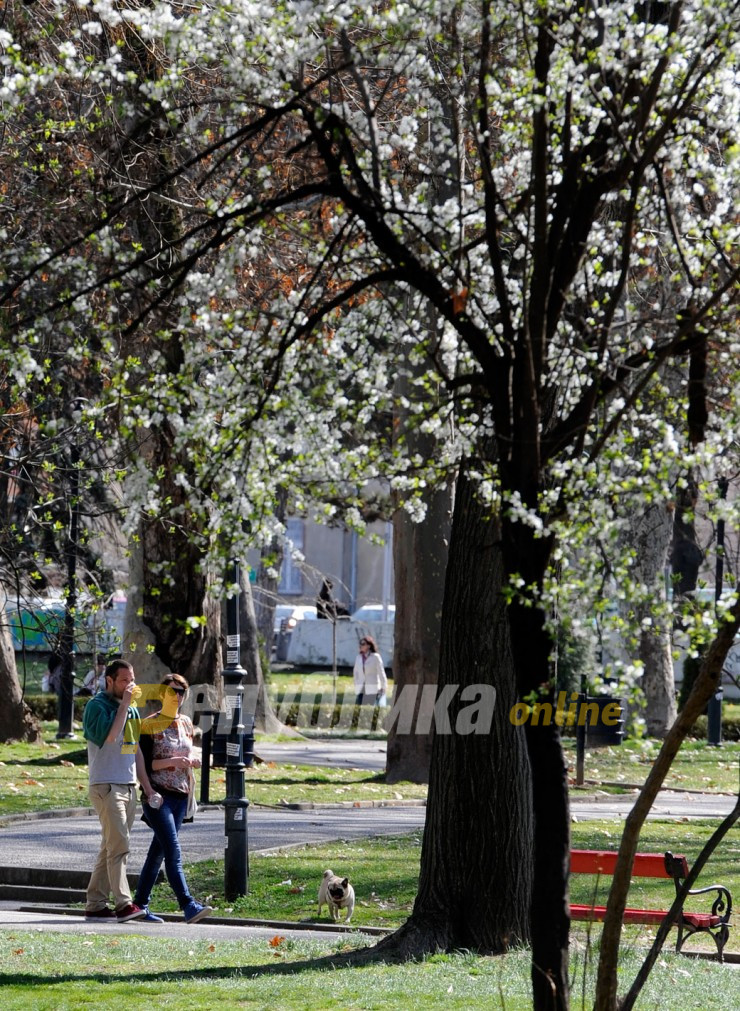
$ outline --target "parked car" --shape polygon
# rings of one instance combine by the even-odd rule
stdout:
[[[280,604],[275,607],[274,624],[274,630],[275,638],[281,631],[290,633],[299,620],[315,620],[317,617],[317,611],[315,606],[309,605],[298,605]]]
[[[396,608],[394,604],[385,605],[378,603],[367,603],[362,606],[351,615],[351,619],[355,621],[394,621]]]

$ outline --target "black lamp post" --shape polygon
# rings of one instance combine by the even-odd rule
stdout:
[[[225,713],[220,714],[220,721],[224,716],[228,729],[228,737],[226,742],[225,855],[225,897],[229,902],[248,893],[248,848],[247,815],[248,801],[244,794],[244,733],[243,714],[244,688],[243,678],[246,673],[240,664],[239,594],[238,590],[226,602],[227,637],[226,665],[222,673],[224,683]],[[239,566],[237,560],[232,560],[233,586],[239,587]]]
[[[79,465],[80,455],[78,446],[73,442],[70,454],[71,471],[69,484],[70,504],[70,519],[66,544],[67,566],[67,582],[63,629],[60,637],[59,652],[62,665],[62,672],[59,686],[58,709],[58,731],[56,735],[57,739],[67,739],[76,737],[73,731],[74,703],[74,652],[75,612],[77,600],[76,579],[76,567],[79,530]]]

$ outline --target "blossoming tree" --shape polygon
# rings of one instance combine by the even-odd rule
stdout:
[[[736,440],[737,416],[729,390],[722,426],[702,421],[702,369],[708,361],[731,374],[736,366],[737,242],[738,4],[677,3],[486,2],[238,3],[188,10],[167,4],[67,4],[57,0],[18,17],[18,40],[44,12],[42,57],[31,56],[4,31],[7,116],[19,118],[72,80],[80,88],[79,119],[30,120],[31,131],[82,130],[95,133],[113,116],[131,129],[157,120],[169,158],[156,180],[138,174],[135,159],[100,192],[73,241],[17,244],[4,264],[8,340],[21,386],[40,327],[76,332],[74,320],[94,314],[111,383],[127,423],[139,431],[166,418],[178,486],[211,551],[228,528],[232,549],[270,534],[277,488],[291,487],[297,507],[344,497],[353,516],[352,489],[372,474],[384,474],[412,514],[426,491],[459,472],[443,611],[439,688],[493,685],[499,699],[489,733],[437,733],[432,749],[428,811],[417,902],[406,927],[378,947],[389,958],[460,946],[493,953],[531,939],[534,1007],[568,1007],[568,780],[556,724],[512,727],[507,712],[513,700],[550,700],[554,689],[552,616],[567,587],[572,550],[607,538],[616,502],[672,494],[666,476],[679,459],[710,468]],[[178,206],[178,227],[135,236],[125,226],[133,205],[153,209],[165,201]],[[143,459],[131,492],[132,521],[168,507]],[[617,982],[611,958],[622,898],[614,892],[598,1006],[613,1008]],[[402,375],[404,425],[433,439],[429,455],[409,451],[391,422]],[[656,391],[667,362],[676,362],[683,379],[668,411]],[[121,334],[153,330],[145,355],[121,363]],[[626,460],[635,429],[654,427],[649,455]],[[135,68],[122,57],[129,45],[161,56]],[[718,674],[715,654],[692,705],[710,692]],[[452,726],[467,725],[466,706],[451,709]],[[50,296],[38,307],[41,278]],[[179,315],[157,316],[165,303]]]

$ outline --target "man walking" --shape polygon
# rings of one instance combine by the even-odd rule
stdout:
[[[146,916],[146,911],[133,904],[126,873],[130,833],[136,810],[136,775],[147,797],[152,791],[138,744],[139,730],[139,713],[131,703],[138,693],[133,666],[124,660],[114,660],[105,669],[105,690],[94,696],[86,705],[83,717],[83,735],[87,741],[89,770],[89,797],[100,821],[102,832],[101,847],[88,885],[85,916],[88,921],[101,920],[124,922]],[[110,892],[114,896],[115,910],[110,909],[107,903]]]

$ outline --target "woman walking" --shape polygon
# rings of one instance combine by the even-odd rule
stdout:
[[[361,637],[359,644],[359,653],[354,665],[353,676],[356,698],[355,705],[361,705],[365,701],[381,706],[386,705],[387,679],[383,663],[375,642],[371,635]]]
[[[164,922],[149,911],[150,896],[163,861],[168,881],[174,892],[187,923],[196,923],[212,911],[212,907],[200,904],[191,895],[183,872],[181,851],[178,833],[186,814],[192,783],[192,769],[200,767],[200,760],[192,756],[193,728],[191,720],[179,712],[190,686],[180,674],[167,674],[163,680],[161,688],[162,709],[141,722],[140,744],[151,785],[158,792],[143,800],[143,819],[153,830],[154,836],[138,881],[135,904],[147,910],[142,922]],[[157,793],[162,798],[159,806],[153,806],[152,801],[157,802]]]

